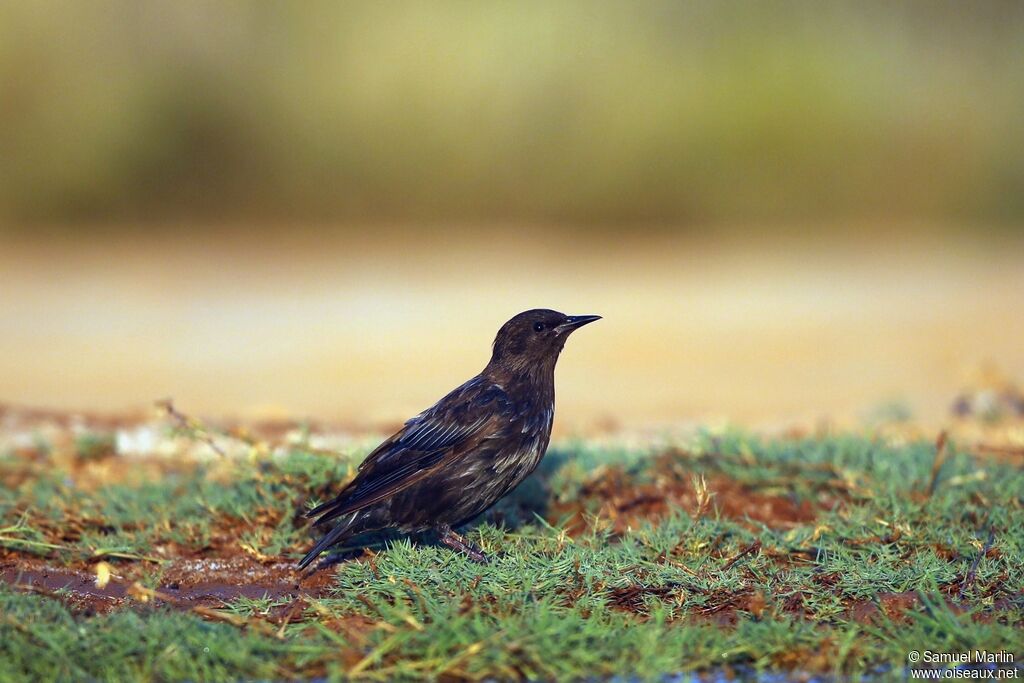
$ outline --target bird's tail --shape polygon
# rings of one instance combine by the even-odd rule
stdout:
[[[331,546],[349,536],[353,535],[356,530],[352,529],[359,514],[353,514],[350,518],[341,522],[332,529],[305,555],[298,565],[298,569],[304,569],[318,557],[322,553]]]

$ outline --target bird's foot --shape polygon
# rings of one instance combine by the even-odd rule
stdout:
[[[439,539],[443,544],[455,550],[464,554],[475,562],[486,565],[489,561],[488,557],[480,549],[447,526],[438,529]]]

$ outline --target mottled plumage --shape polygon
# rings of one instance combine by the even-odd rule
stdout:
[[[359,533],[394,528],[407,532],[436,531],[441,541],[483,563],[487,558],[451,529],[477,516],[517,486],[536,468],[548,447],[554,412],[554,367],[569,333],[599,316],[567,316],[552,310],[538,309],[521,313],[502,326],[496,337],[490,362],[481,373],[454,390],[433,406],[406,422],[402,429],[378,446],[362,463],[355,478],[333,499],[307,512],[320,525],[332,522],[336,524],[299,563],[303,568],[332,545]]]

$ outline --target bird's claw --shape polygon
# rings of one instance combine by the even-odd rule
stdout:
[[[439,539],[445,545],[465,555],[471,560],[480,564],[489,564],[489,559],[485,553],[473,544],[449,528],[441,528],[439,531]]]

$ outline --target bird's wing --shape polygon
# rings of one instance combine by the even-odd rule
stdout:
[[[359,467],[357,476],[336,498],[309,511],[307,517],[319,516],[318,524],[361,509],[390,496],[421,479],[443,463],[475,449],[482,441],[496,436],[509,427],[515,416],[515,407],[501,387],[478,377],[459,387],[429,409],[408,421],[402,429],[375,449]]]

